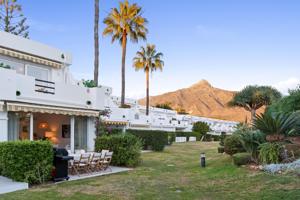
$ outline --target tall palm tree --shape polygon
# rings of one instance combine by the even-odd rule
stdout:
[[[94,5],[95,9],[94,24],[94,82],[97,87],[98,85],[98,76],[99,70],[99,32],[98,34],[99,26],[99,0],[95,0]]]
[[[164,65],[164,63],[162,60],[163,55],[161,52],[157,52],[155,46],[156,45],[147,44],[146,48],[142,47],[141,48],[136,54],[136,56],[133,60],[133,66],[136,70],[136,71],[140,70],[144,70],[146,74],[146,115],[150,114],[149,113],[149,73],[158,70],[158,68],[161,72]]]
[[[131,41],[136,43],[141,39],[146,40],[146,35],[148,32],[147,27],[146,29],[147,19],[142,16],[142,9],[136,4],[129,4],[128,0],[123,1],[125,2],[120,2],[119,8],[112,8],[110,13],[108,15],[104,20],[104,24],[107,24],[103,32],[103,36],[110,35],[112,38],[112,43],[117,40],[119,41],[122,47],[122,60],[121,77],[122,81],[121,90],[121,107],[125,106],[125,69],[126,49],[128,36]]]

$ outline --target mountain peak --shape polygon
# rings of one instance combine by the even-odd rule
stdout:
[[[191,86],[192,87],[200,87],[198,86],[204,87],[204,86],[208,87],[212,87],[212,86],[207,80],[203,79],[199,81]]]

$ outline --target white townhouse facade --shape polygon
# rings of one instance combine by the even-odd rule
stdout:
[[[137,100],[131,99],[126,99],[126,104],[130,104],[130,108],[119,108],[120,98],[112,95],[112,87],[100,86],[96,88],[87,88],[82,85],[80,81],[74,80],[70,72],[70,68],[72,64],[72,57],[70,53],[27,39],[13,35],[4,32],[0,32],[0,141],[23,140],[35,140],[49,138],[56,146],[69,148],[73,151],[76,149],[82,149],[93,150],[94,146],[94,140],[96,136],[95,121],[98,116],[100,111],[106,110],[110,110],[110,115],[105,118],[105,123],[114,127],[122,129],[144,129],[174,131],[190,131],[194,122],[203,121],[207,122],[215,133],[225,132],[229,133],[233,131],[236,122],[225,121],[198,117],[187,115],[178,115],[175,111],[156,108],[151,107],[149,117],[145,113],[145,107],[138,104]]]

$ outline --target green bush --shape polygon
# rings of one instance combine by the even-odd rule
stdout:
[[[249,153],[243,152],[245,153],[237,153],[232,156],[233,160],[233,163],[238,166],[244,165],[248,164],[251,160],[251,154]]]
[[[210,130],[210,129],[209,125],[205,122],[198,121],[200,122],[197,122],[193,124],[193,129],[192,127],[193,132],[199,133],[200,134],[199,138],[201,138],[201,137],[206,135]]]
[[[97,137],[95,141],[95,150],[96,152],[100,152],[103,150],[108,150],[113,151],[112,164],[112,165],[121,166],[133,167],[137,166],[140,162],[141,160],[140,155],[141,157],[141,143],[140,139],[130,134],[121,134],[117,135],[112,135],[108,136],[106,135]]]
[[[150,149],[154,151],[163,151],[165,146],[169,144],[169,135],[170,133],[163,131],[145,130],[137,130],[129,129],[131,130],[127,130],[126,132],[136,136],[137,137],[141,139],[143,145],[143,149],[145,150],[149,150]]]
[[[17,181],[27,182],[31,184],[42,183],[50,178],[51,171],[53,166],[53,153],[52,144],[48,141],[13,141],[9,142],[0,142],[0,171],[1,175],[5,176]]]
[[[222,132],[220,136],[220,140],[219,144],[220,146],[224,146],[224,141],[226,137],[226,133],[224,132]]]
[[[260,161],[264,164],[277,163],[279,163],[280,159],[280,154],[283,149],[283,146],[279,143],[264,143],[259,146],[259,157]]]
[[[240,136],[233,134],[235,135],[228,136],[224,141],[224,149],[225,153],[229,154],[230,155],[237,154],[235,153],[245,152],[245,150],[242,145]]]
[[[218,153],[224,153],[224,148],[225,147],[222,146],[218,147]]]

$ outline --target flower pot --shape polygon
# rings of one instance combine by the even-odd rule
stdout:
[[[266,140],[269,142],[273,142],[285,140],[283,139],[285,138],[284,135],[280,134],[271,134],[273,135],[268,135],[266,136]]]

